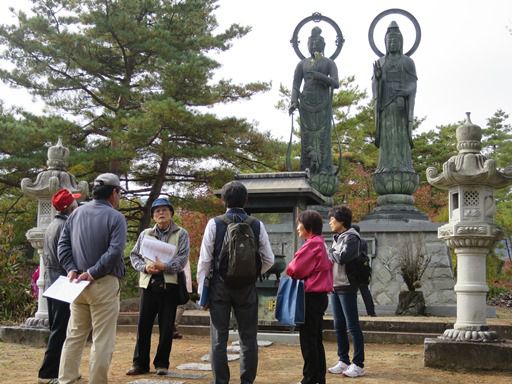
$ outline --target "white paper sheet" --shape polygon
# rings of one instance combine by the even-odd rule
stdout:
[[[156,258],[165,263],[167,263],[173,258],[177,251],[177,247],[171,244],[152,238],[148,237],[144,237],[142,243],[140,252],[143,257],[148,259],[152,261],[156,261]]]
[[[91,282],[83,280],[79,282],[74,281],[70,282],[68,277],[64,276],[60,276],[43,294],[44,297],[51,298],[65,302],[72,303],[89,284]]]

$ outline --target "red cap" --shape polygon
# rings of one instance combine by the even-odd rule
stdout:
[[[63,188],[56,192],[52,197],[52,204],[55,209],[60,212],[64,210],[68,207],[77,199],[81,197],[81,194],[77,193],[73,194],[67,189]]]

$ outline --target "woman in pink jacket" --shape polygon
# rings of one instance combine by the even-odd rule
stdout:
[[[325,353],[322,340],[322,334],[323,316],[328,304],[328,293],[332,291],[333,283],[332,264],[328,257],[326,246],[323,237],[321,236],[323,223],[321,215],[317,212],[312,210],[306,210],[299,215],[297,228],[298,236],[305,241],[301,248],[296,252],[286,271],[291,278],[304,280],[305,300],[305,322],[301,325],[299,330],[301,351],[304,360],[302,384],[325,384],[326,366]]]

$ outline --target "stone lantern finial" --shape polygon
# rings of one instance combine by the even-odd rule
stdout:
[[[458,127],[456,131],[457,147],[459,153],[480,153],[481,147],[482,132],[481,128],[477,125],[472,123],[470,116],[470,112],[466,112],[466,119],[463,125]]]
[[[48,169],[53,170],[59,170],[66,171],[68,166],[69,149],[63,146],[60,136],[56,145],[52,146],[48,149],[48,159],[47,161]]]

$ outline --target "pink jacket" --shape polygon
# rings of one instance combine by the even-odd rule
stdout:
[[[333,289],[333,279],[332,264],[328,257],[326,246],[323,237],[319,235],[315,235],[307,240],[299,250],[295,253],[294,257],[288,266],[286,271],[289,276],[295,279],[303,279],[305,292],[331,292]]]

